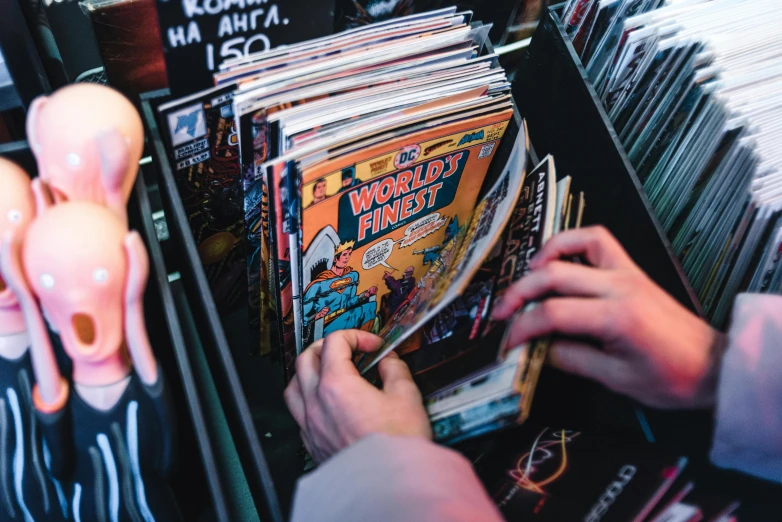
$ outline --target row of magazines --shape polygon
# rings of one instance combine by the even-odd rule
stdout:
[[[378,360],[394,350],[408,363],[423,393],[438,441],[454,442],[526,419],[548,343],[546,339],[518,346],[506,346],[506,323],[490,321],[492,305],[511,284],[527,272],[529,259],[554,232],[579,225],[585,208],[583,194],[570,194],[570,177],[557,176],[553,157],[530,166],[526,128],[514,114],[510,85],[496,55],[483,49],[490,27],[471,20],[471,13],[449,8],[387,21],[225,62],[214,75],[215,88],[158,105],[158,117],[177,184],[215,300],[222,311],[247,307],[260,333],[260,352],[278,358],[290,380],[296,356],[309,345],[340,329],[360,329],[378,334],[385,341],[381,351],[355,359],[360,371],[372,380]]]
[[[654,210],[708,319],[719,329],[727,324],[737,292],[782,294],[782,181],[780,157],[782,137],[779,131],[782,67],[779,30],[782,14],[777,0],[568,0],[559,11],[564,30],[573,45]]]

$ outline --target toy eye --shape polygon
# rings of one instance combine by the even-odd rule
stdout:
[[[49,274],[45,273],[40,276],[40,282],[43,288],[48,289],[52,289],[55,285],[55,281],[53,276]]]
[[[93,271],[92,277],[95,282],[101,283],[107,281],[108,277],[108,271],[103,268],[98,268]]]
[[[79,155],[75,153],[70,153],[66,156],[66,160],[69,165],[73,167],[78,167],[81,163],[81,159]]]
[[[21,220],[22,215],[20,211],[15,209],[13,209],[8,211],[7,217],[10,222],[15,223]]]

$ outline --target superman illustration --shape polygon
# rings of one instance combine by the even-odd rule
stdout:
[[[350,259],[355,241],[349,240],[340,243],[335,252],[332,266],[316,276],[306,288],[303,305],[305,330],[309,328],[312,324],[322,319],[324,319],[323,336],[338,330],[357,328],[372,332],[376,325],[376,304],[371,298],[377,294],[377,287],[373,287],[358,295],[359,275],[348,263]]]

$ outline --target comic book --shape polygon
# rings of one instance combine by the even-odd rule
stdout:
[[[492,112],[488,107],[475,111],[464,111],[446,115],[442,118],[426,121],[420,121],[413,125],[405,126],[401,123],[394,123],[394,118],[386,118],[376,123],[372,128],[381,133],[374,135],[368,130],[370,137],[356,144],[352,143],[332,150],[327,155],[317,154],[326,158],[339,158],[347,153],[358,154],[366,148],[360,146],[362,142],[369,146],[378,147],[398,139],[407,132],[415,131],[420,135],[433,129],[469,120],[475,114],[495,114],[499,111],[508,113],[508,108],[502,96],[497,99]],[[284,355],[290,352],[297,353],[304,342],[296,340],[296,332],[301,332],[301,310],[298,316],[293,313],[292,303],[299,298],[301,290],[293,290],[293,286],[300,284],[300,280],[293,278],[288,272],[292,266],[289,251],[298,251],[298,237],[291,238],[286,234],[273,239],[272,244],[284,244],[286,248],[277,250],[277,258],[280,280],[285,282],[280,289],[283,294],[279,312],[282,328],[281,335],[287,344],[283,344],[283,360],[291,360],[291,355]],[[270,201],[281,199],[281,192],[285,191],[285,198],[291,197],[291,202],[282,206],[287,210],[288,219],[300,208],[300,200],[294,199],[300,192],[299,182],[293,179],[289,190],[287,183],[283,183],[283,173],[287,173],[287,164],[289,160],[284,157],[267,164],[270,177],[278,176],[275,181],[269,181],[271,189]],[[351,132],[339,134],[336,138],[327,141],[333,145],[340,145],[346,139],[350,141]],[[443,106],[435,114],[450,111],[447,101],[435,103]],[[367,132],[358,131],[353,133],[353,138],[366,135]],[[291,285],[291,304],[288,303],[288,284]],[[288,230],[296,230],[296,226],[285,225]],[[401,126],[398,130],[382,133],[390,129]],[[419,117],[414,114],[411,121],[415,122]],[[301,164],[309,165],[304,157]],[[298,256],[294,256],[293,262],[298,263]],[[295,207],[292,213],[290,207]]]
[[[247,229],[243,212],[238,140],[235,129],[232,100],[234,88],[224,87],[200,92],[188,97],[161,105],[158,110],[163,136],[167,138],[167,146],[172,168],[177,185],[209,284],[220,313],[227,313],[245,304],[247,292],[244,244]],[[258,225],[250,222],[250,227]]]
[[[422,379],[429,380],[432,373],[450,374],[450,384],[429,394],[425,401],[432,422],[436,439],[445,442],[454,442],[472,435],[475,423],[492,423],[504,420],[523,422],[528,415],[535,387],[548,345],[547,339],[536,340],[521,346],[510,346],[508,336],[509,326],[512,322],[498,322],[485,320],[481,336],[464,345],[463,350],[471,354],[469,364],[451,361],[432,370],[417,370]],[[489,258],[487,262],[496,282],[491,297],[492,305],[511,284],[528,272],[528,261],[554,232],[553,227],[558,213],[555,172],[553,158],[547,156],[525,179],[521,194],[502,238],[498,259]],[[424,350],[438,351],[443,348],[428,345]],[[490,266],[499,263],[501,267]]]
[[[409,131],[415,131],[412,135],[423,136],[435,129],[464,125],[466,130],[470,130],[468,122],[502,113],[510,115],[509,109],[503,101],[504,97],[500,96],[492,106],[494,110],[485,109],[447,114],[442,118],[419,122],[411,126],[403,126],[388,133],[389,119],[378,123],[375,128],[380,134],[371,135],[367,139],[358,143],[341,144],[345,139],[349,142],[351,138],[336,138],[328,142],[339,146],[326,154],[320,150],[315,156],[334,162],[348,154],[359,155],[368,149],[360,145],[377,148],[402,139]],[[299,237],[286,233],[274,239],[273,244],[283,244],[286,248],[277,250],[280,279],[287,282],[281,287],[283,301],[280,310],[280,322],[283,326],[282,336],[287,344],[283,345],[283,359],[290,362],[304,342],[295,340],[298,331],[300,336],[303,329],[302,310],[298,310],[293,306],[303,290],[293,288],[302,281],[291,276],[292,270],[300,270],[291,263],[298,263],[300,255],[291,256],[289,252],[300,252]],[[270,201],[282,200],[281,195],[290,200],[287,204],[282,204],[289,219],[301,210],[301,202],[297,197],[301,193],[300,178],[290,180],[290,185],[283,181],[288,171],[288,163],[292,155],[269,162],[266,166],[270,179],[269,184],[271,188]],[[309,161],[305,156],[298,161],[301,165],[316,166],[323,163]],[[346,175],[344,182],[347,186],[353,178],[353,170],[347,169],[350,179]],[[285,225],[287,231],[296,230],[297,226]],[[448,112],[449,107],[446,103],[442,109]],[[357,131],[354,137],[366,134]],[[295,272],[300,279],[302,274]],[[450,146],[454,149],[455,142]],[[287,301],[289,294],[291,302]]]
[[[506,129],[513,112],[503,111],[417,133],[334,159],[304,170],[301,174],[302,240],[302,343],[307,344],[337,330],[355,327],[377,332],[394,317],[432,265],[432,249],[443,249],[468,222],[496,148]]]

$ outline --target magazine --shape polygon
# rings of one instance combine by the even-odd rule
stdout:
[[[233,88],[225,87],[209,90],[159,106],[159,118],[163,135],[168,138],[168,150],[174,176],[215,302],[220,313],[227,313],[246,303],[246,273],[244,246],[247,225],[242,208],[242,193],[238,159],[239,145],[235,130],[232,100]],[[249,222],[251,228],[258,224]]]

